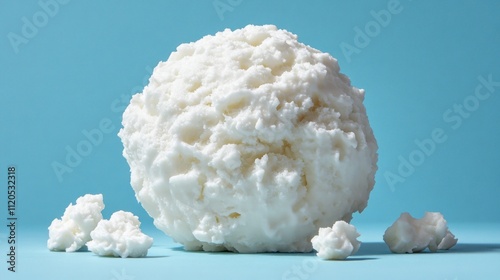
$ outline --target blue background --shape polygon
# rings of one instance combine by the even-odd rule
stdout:
[[[85,193],[103,193],[106,207],[103,213],[106,218],[119,209],[131,211],[140,217],[144,227],[154,233],[152,221],[137,202],[129,183],[129,168],[122,155],[122,144],[116,135],[121,126],[121,115],[132,94],[140,92],[157,63],[166,60],[179,44],[194,41],[227,28],[241,28],[248,24],[273,24],[299,35],[299,41],[337,57],[342,72],[351,78],[353,85],[367,90],[365,104],[379,147],[379,169],[368,207],[361,215],[354,215],[353,224],[361,227],[372,224],[389,225],[404,211],[420,217],[426,211],[441,211],[450,224],[500,223],[500,123],[500,86],[494,86],[487,99],[481,101],[464,117],[453,111],[455,105],[474,101],[474,94],[482,76],[500,82],[500,1],[399,1],[398,11],[381,25],[374,14],[388,9],[389,0],[371,1],[255,1],[246,0],[162,1],[68,1],[49,14],[38,4],[48,2],[4,0],[0,2],[0,177],[6,182],[6,167],[14,164],[18,171],[18,210],[20,232],[38,232],[46,239],[46,229],[53,218],[60,217],[68,204]],[[97,129],[103,120],[109,120],[113,128],[82,160],[59,180],[53,168],[54,161],[66,165],[67,146],[74,150],[86,138],[82,132]],[[404,176],[397,170],[403,161],[422,154],[415,142],[430,138],[434,129],[442,129],[447,141],[439,144]],[[24,43],[12,44],[12,34],[23,36],[24,18],[39,25]],[[0,198],[0,218],[6,218],[6,198]],[[230,8],[219,15],[213,3],[224,3]],[[395,183],[387,180],[388,173],[400,176],[401,181]],[[358,28],[367,36],[364,41],[359,38]],[[348,45],[355,51],[351,53],[345,52]],[[453,121],[443,118],[447,112]]]

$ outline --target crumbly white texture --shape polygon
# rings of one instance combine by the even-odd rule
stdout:
[[[345,259],[349,256],[354,254],[358,251],[361,244],[357,239],[360,235],[354,226],[349,224],[344,221],[336,221],[332,227],[320,228],[318,235],[314,236],[311,241],[313,247],[317,252],[317,256],[323,259],[330,260],[340,260]]]
[[[101,212],[105,207],[102,194],[93,195],[87,194],[78,198],[75,205],[70,204],[66,209],[61,219],[54,219],[48,229],[49,231],[49,238],[47,242],[48,249],[54,251],[60,251],[73,252],[78,250],[86,244],[90,239],[90,233],[97,225],[102,218],[102,214]]]
[[[426,212],[423,218],[419,219],[413,218],[410,214],[405,212],[386,230],[383,239],[393,253],[409,253],[420,252],[427,248],[433,252],[439,249],[447,250],[455,245],[458,240],[449,230],[446,221],[441,213],[437,212]]]
[[[251,26],[232,31],[227,29],[212,36],[207,36],[196,42],[180,45],[167,61],[159,63],[142,93],[134,95],[123,115],[123,127],[118,134],[124,145],[123,154],[131,169],[131,184],[139,201],[154,220],[155,225],[189,250],[253,252],[279,251],[286,252],[307,252],[312,250],[310,241],[319,228],[331,225],[338,220],[350,221],[354,212],[360,212],[366,207],[377,167],[377,145],[363,105],[364,91],[352,86],[348,77],[340,73],[337,61],[331,56],[298,42],[297,36],[271,25]]]
[[[145,257],[153,243],[153,239],[140,231],[140,222],[138,217],[129,212],[122,211],[118,211],[112,214],[110,220],[100,220],[96,228],[90,233],[92,240],[87,243],[88,249],[99,256],[112,256],[125,258],[130,257]]]

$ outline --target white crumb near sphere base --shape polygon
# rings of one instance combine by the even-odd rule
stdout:
[[[61,219],[54,219],[48,229],[49,231],[49,238],[47,242],[48,249],[52,251],[60,251],[73,252],[78,250],[84,246],[90,239],[90,233],[97,225],[102,218],[102,214],[101,212],[105,207],[102,194],[93,195],[87,194],[78,198],[75,205],[71,204],[67,207]]]
[[[125,258],[130,257],[136,258],[141,257],[145,257],[153,243],[153,239],[140,231],[140,222],[138,217],[129,212],[122,211],[118,211],[112,214],[110,220],[101,220],[96,227],[91,233],[92,240],[87,243],[88,249],[99,256],[112,256]]]
[[[250,25],[234,31],[227,29],[212,36],[206,36],[196,42],[180,45],[165,62],[159,62],[142,93],[135,94],[123,115],[123,128],[118,132],[124,146],[123,154],[130,166],[132,186],[140,203],[154,220],[154,225],[189,250],[252,252],[308,252],[312,250],[310,241],[320,227],[328,226],[339,220],[350,221],[354,212],[360,212],[366,207],[377,167],[377,145],[363,104],[364,91],[352,86],[348,77],[340,73],[337,61],[332,56],[298,42],[296,35],[271,25],[259,26]]]
[[[317,256],[323,259],[330,260],[341,260],[345,259],[349,256],[354,254],[358,251],[361,244],[357,239],[360,235],[354,226],[349,224],[344,221],[336,221],[332,227],[320,228],[318,235],[314,236],[311,241],[313,247],[317,252]]]
[[[411,253],[420,252],[428,248],[432,252],[439,250],[447,250],[454,246],[458,241],[448,228],[447,223],[442,214],[438,212],[426,212],[423,218],[419,219],[413,218],[409,213],[405,212],[385,231],[383,238],[385,242],[393,253]]]

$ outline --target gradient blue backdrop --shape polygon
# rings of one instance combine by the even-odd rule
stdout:
[[[442,211],[450,223],[500,221],[500,147],[500,87],[495,84],[489,97],[475,105],[473,98],[480,76],[500,82],[500,1],[401,1],[385,22],[375,23],[380,10],[388,10],[389,0],[369,1],[212,1],[69,1],[46,13],[37,1],[0,1],[0,178],[6,181],[6,167],[12,164],[18,168],[18,213],[22,227],[44,231],[53,218],[61,216],[66,205],[85,193],[104,193],[106,207],[104,217],[121,208],[138,214],[146,227],[152,225],[152,221],[136,201],[129,183],[129,169],[122,155],[122,144],[117,136],[124,107],[133,93],[140,92],[158,61],[166,60],[179,44],[193,41],[226,28],[241,28],[248,24],[274,24],[298,35],[300,41],[331,54],[338,59],[342,72],[348,75],[355,86],[366,89],[365,105],[379,145],[379,168],[368,208],[353,220],[354,224],[375,223],[389,224],[404,210],[420,217],[424,211]],[[100,122],[108,119],[112,128],[82,161],[59,180],[53,169],[54,161],[64,164],[68,146],[74,149],[85,137],[81,131],[97,129]],[[397,175],[399,165],[419,148],[414,141],[429,138],[437,127],[447,136],[403,181],[392,185],[385,179],[389,171]],[[474,108],[457,128],[457,113],[449,113],[453,121],[443,119],[443,114],[466,101]],[[37,31],[25,30],[31,39],[24,36],[26,21],[38,23]],[[213,3],[225,3],[227,10],[219,15]],[[24,37],[25,41],[12,44],[13,33]],[[6,198],[0,198],[0,213],[4,213]],[[362,40],[359,30],[370,34]]]

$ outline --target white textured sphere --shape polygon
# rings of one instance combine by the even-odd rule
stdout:
[[[353,213],[366,207],[377,167],[377,145],[363,105],[364,91],[351,86],[349,78],[340,73],[337,61],[331,56],[298,42],[295,35],[270,25],[262,26],[250,26],[234,31],[228,29],[213,36],[207,36],[194,43],[180,45],[165,62],[160,62],[142,93],[134,95],[123,116],[123,127],[119,133],[124,146],[123,154],[131,168],[131,184],[139,201],[154,220],[154,225],[190,250],[253,252],[279,251],[286,252],[305,252],[313,250],[310,241],[320,227],[331,225],[338,220],[350,221]]]

